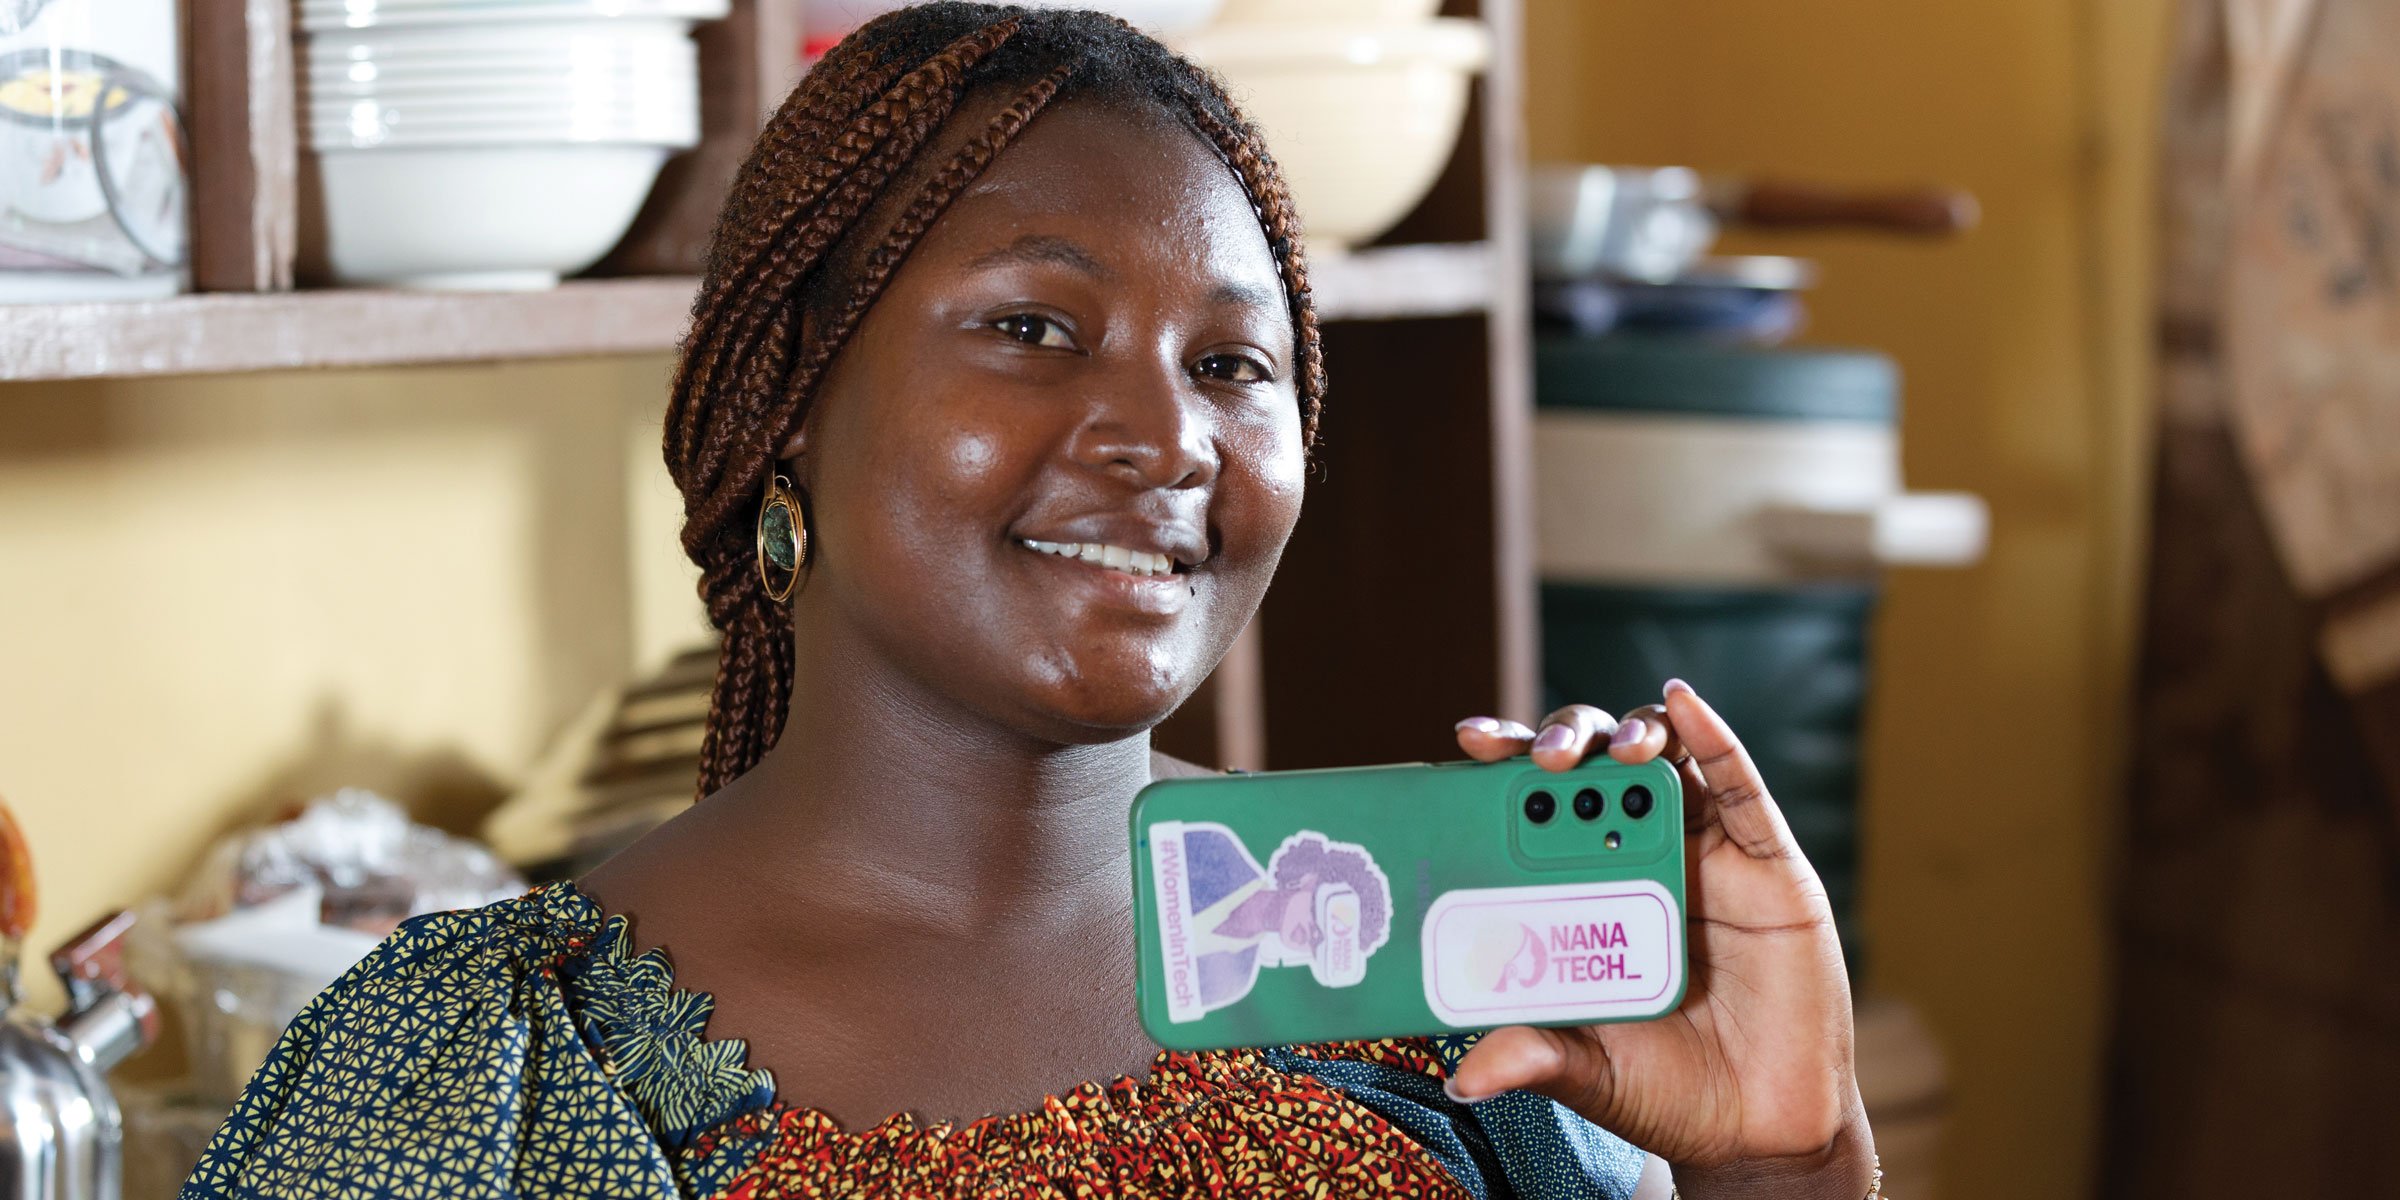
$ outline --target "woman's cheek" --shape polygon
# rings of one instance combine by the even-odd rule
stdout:
[[[986,432],[962,429],[952,433],[943,447],[944,474],[957,492],[972,492],[998,468],[1004,457],[1004,449],[998,437]]]

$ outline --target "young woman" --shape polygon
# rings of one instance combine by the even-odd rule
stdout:
[[[582,881],[482,910],[416,920],[300,1015],[185,1187],[185,1196],[1625,1196],[1673,1177],[1685,1196],[1863,1197],[1875,1173],[1852,1072],[1847,988],[1825,897],[1734,736],[1687,687],[1621,721],[1577,705],[1534,729],[1483,717],[1459,724],[1465,752],[1565,769],[1589,754],[1679,758],[1691,800],[1691,988],[1678,1013],[1642,1024],[1203,1054],[1161,1054],[1135,1022],[1126,806],[1150,779],[1198,770],[1151,752],[1146,734],[1198,687],[1257,608],[1298,514],[1324,380],[1292,206],[1260,141],[1212,79],[1118,22],[1091,14],[942,3],[899,12],[853,34],[783,104],[740,175],[722,221],[667,413],[666,457],[689,503],[685,540],[725,645],[696,806]]]

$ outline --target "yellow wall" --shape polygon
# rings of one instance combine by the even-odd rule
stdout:
[[[2141,526],[2154,111],[2165,0],[1815,0],[1781,4],[1713,0],[1529,0],[1530,136],[1536,161],[1672,163],[1855,183],[1945,181],[1970,187],[1984,203],[1985,225],[1968,238],[1941,246],[1836,236],[1733,238],[1728,250],[1804,254],[1823,262],[1811,339],[1881,347],[1906,371],[1905,466],[1912,487],[1972,489],[1992,502],[1996,531],[1989,561],[1970,571],[1895,575],[1878,630],[1866,789],[1864,911],[1872,984],[1915,1002],[1947,1049],[1954,1097],[1940,1191],[1945,1200],[2085,1195],[2093,1174],[2107,980],[2106,884]]]
[[[0,386],[0,791],[23,824],[35,858],[42,912],[31,945],[43,951],[107,909],[178,884],[215,831],[343,783],[378,785],[450,826],[470,824],[563,722],[636,661],[656,661],[699,630],[698,606],[672,537],[678,505],[656,452],[666,359],[640,359]],[[56,992],[37,972],[38,1000]]]

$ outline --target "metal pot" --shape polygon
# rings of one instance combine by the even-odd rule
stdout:
[[[1707,253],[1724,225],[1781,229],[1851,228],[1920,235],[1948,234],[1971,228],[1980,217],[1974,199],[1962,190],[1934,187],[1854,190],[1703,174],[1684,167],[1620,167],[1589,165],[1545,165],[1531,170],[1528,187],[1532,267],[1538,279],[1569,280],[1603,277],[1658,284],[1674,282]]]

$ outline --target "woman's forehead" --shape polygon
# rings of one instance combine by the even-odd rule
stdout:
[[[1045,112],[962,194],[930,232],[923,251],[982,258],[1030,252],[1062,260],[1080,257],[1096,274],[1135,265],[1131,260],[1164,254],[1240,281],[1275,283],[1278,269],[1250,199],[1232,170],[1190,126],[1145,106],[1114,106],[1078,99]]]

